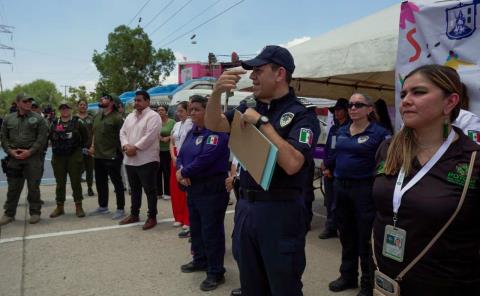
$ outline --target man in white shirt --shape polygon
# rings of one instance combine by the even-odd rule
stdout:
[[[142,196],[142,187],[147,196],[148,206],[148,217],[143,227],[144,231],[153,228],[157,223],[156,217],[157,213],[157,204],[156,181],[159,164],[159,131],[162,125],[161,119],[158,113],[150,109],[150,95],[145,91],[141,90],[136,92],[134,103],[135,111],[128,115],[120,131],[120,138],[122,149],[125,155],[124,159],[129,183],[131,188],[131,215],[120,221],[120,225],[138,222]]]
[[[461,109],[459,114],[457,118],[453,124],[459,128],[476,143],[480,145],[480,117],[473,113],[467,110]]]

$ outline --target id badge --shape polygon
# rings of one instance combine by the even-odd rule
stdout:
[[[405,230],[395,227],[391,225],[386,225],[383,244],[383,248],[382,252],[383,256],[387,257],[399,262],[403,262],[406,238],[407,234]]]

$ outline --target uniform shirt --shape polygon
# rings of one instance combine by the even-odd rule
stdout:
[[[79,117],[82,122],[82,124],[86,127],[88,136],[87,143],[87,147],[90,147],[92,143],[93,129],[93,123],[94,117],[91,115],[87,113],[87,116],[84,118]]]
[[[346,120],[342,125],[338,124],[334,124],[330,129],[328,134],[327,139],[325,146],[325,156],[323,161],[326,168],[333,172],[333,171],[335,167],[335,162],[334,151],[336,147],[336,146],[338,131],[341,127],[349,124],[351,120]]]
[[[456,120],[452,124],[459,128],[475,142],[480,145],[480,117],[473,113],[465,110],[461,109],[459,114]]]
[[[1,130],[1,138],[2,146],[5,152],[12,148],[30,149],[32,155],[42,151],[42,154],[47,143],[48,133],[48,127],[42,116],[34,112],[30,111],[24,115],[21,115],[17,112],[8,114],[4,119]]]
[[[186,136],[193,126],[193,124],[190,118],[187,118],[184,122],[180,121],[176,122],[172,130],[172,136],[174,137],[175,145],[178,154],[182,145],[185,140]]]
[[[159,145],[159,131],[162,126],[162,122],[158,113],[147,107],[142,112],[134,111],[128,115],[120,131],[120,139],[122,147],[127,144],[133,145],[137,148],[136,155],[130,156],[125,155],[124,160],[124,164],[134,166],[139,166],[147,163],[160,161],[159,154],[160,150]]]
[[[463,189],[472,152],[480,150],[480,146],[468,139],[458,128],[454,128],[459,137],[457,141],[453,142],[442,157],[423,178],[404,194],[399,209],[397,227],[407,231],[403,264],[382,256],[382,249],[385,226],[393,224],[393,193],[398,174],[393,176],[385,176],[383,169],[390,141],[386,141],[380,146],[377,156],[377,171],[373,188],[373,196],[377,211],[374,227],[375,254],[378,261],[380,271],[394,278],[419,254],[450,218],[458,205]],[[469,190],[461,210],[451,224],[434,245],[416,265],[406,274],[405,279],[413,278],[417,281],[425,281],[437,285],[460,285],[464,282],[480,281],[480,258],[479,254],[480,242],[480,189],[479,175],[480,171],[480,154],[477,154]],[[408,183],[413,176],[422,168],[420,164],[416,158],[413,163],[412,173],[405,177],[404,184]]]
[[[334,153],[335,161],[334,177],[338,178],[361,179],[372,177],[374,176],[375,160],[375,154],[381,142],[390,137],[390,135],[386,129],[375,123],[371,122],[364,131],[353,136],[350,133],[350,129],[351,123],[341,127],[338,131],[336,141],[336,148]]]
[[[320,134],[320,129],[319,122],[313,109],[307,109],[308,103],[299,100],[295,95],[293,89],[290,89],[288,94],[278,99],[272,100],[270,104],[266,104],[258,101],[255,108],[257,112],[268,117],[270,123],[278,134],[304,156],[305,160],[303,167],[296,173],[292,175],[288,175],[277,163],[275,166],[274,171],[270,185],[270,190],[280,190],[284,189],[295,190],[301,193],[308,177],[308,166],[313,160],[313,153]],[[240,176],[240,186],[243,188],[262,191],[264,190],[258,185],[248,171],[242,169]],[[224,113],[230,123],[232,123],[235,109]],[[236,109],[243,113],[248,108],[246,104],[242,104]],[[251,148],[251,153],[255,153],[255,149]]]
[[[121,156],[120,136],[119,135],[120,130],[123,124],[123,120],[121,116],[117,111],[113,111],[106,115],[101,111],[94,117],[93,127],[94,145],[95,155],[94,153],[94,158],[103,159],[115,159]]]
[[[205,128],[201,129],[194,125],[192,129],[187,135],[182,147],[177,158],[177,168],[181,168],[181,173],[183,177],[192,179],[192,182],[199,178],[204,178],[224,174],[226,176],[228,169],[229,154],[230,154],[228,147],[228,135],[225,133],[213,132]]]
[[[168,118],[167,122],[164,125],[162,121],[162,125],[160,130],[160,134],[162,137],[166,137],[170,136],[175,123],[176,122],[172,119]],[[169,142],[160,142],[160,151],[169,151]]]

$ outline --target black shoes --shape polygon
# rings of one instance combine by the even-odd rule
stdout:
[[[233,296],[241,296],[242,294],[241,288],[236,288],[238,289],[234,289],[232,290],[230,295]]]
[[[205,266],[199,266],[194,264],[193,261],[192,262],[185,264],[181,266],[181,271],[184,273],[190,273],[200,271],[206,271],[207,269],[207,267]]]
[[[217,278],[208,277],[201,283],[200,288],[203,291],[209,291],[214,290],[220,285],[224,283],[225,283],[225,278],[222,274],[222,276]]]
[[[338,279],[329,283],[329,289],[334,292],[338,292],[343,291],[349,289],[354,289],[358,287],[358,283],[357,280],[348,280],[340,276]]]
[[[333,231],[325,229],[324,230],[321,234],[320,232],[319,238],[322,239],[326,239],[333,238],[338,236],[337,231]]]

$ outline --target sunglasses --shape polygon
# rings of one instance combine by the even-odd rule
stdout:
[[[357,109],[369,106],[371,106],[371,105],[360,102],[355,102],[357,103],[348,103],[348,108],[351,109],[354,107]]]

